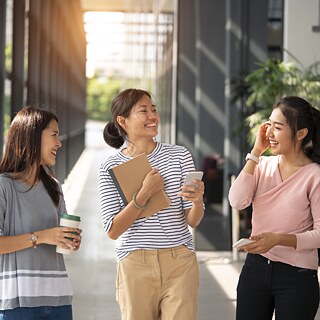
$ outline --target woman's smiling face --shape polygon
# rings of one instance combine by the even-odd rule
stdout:
[[[275,108],[272,112],[269,119],[267,123],[266,137],[270,140],[270,147],[273,154],[286,154],[294,149],[295,145],[294,141],[292,138],[292,133],[286,119],[282,113],[279,108]]]
[[[129,140],[133,140],[137,138],[150,137],[155,137],[158,133],[158,127],[160,118],[155,105],[150,98],[145,94],[133,107],[128,118],[125,118],[124,123],[124,128],[128,135]]]
[[[62,145],[59,138],[59,128],[58,123],[54,120],[52,120],[48,125],[42,132],[41,141],[41,164],[51,166],[55,165],[56,161],[56,155],[57,151],[61,146]]]

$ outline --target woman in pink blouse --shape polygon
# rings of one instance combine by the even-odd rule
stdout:
[[[239,248],[248,253],[240,275],[237,290],[237,320],[271,320],[274,312],[276,320],[309,320],[314,319],[319,306],[318,259],[317,249],[320,245],[320,113],[302,98],[293,96],[283,98],[275,105],[268,121],[261,124],[253,149],[246,157],[247,162],[230,189],[229,198],[231,206],[240,210],[252,205],[253,209],[251,243]],[[273,156],[261,156],[270,146]]]

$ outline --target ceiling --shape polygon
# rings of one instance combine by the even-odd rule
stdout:
[[[175,0],[81,0],[82,6],[84,11],[115,11],[120,12],[149,12],[154,11],[169,12],[173,12]]]

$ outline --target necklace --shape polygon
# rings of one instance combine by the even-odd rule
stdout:
[[[132,158],[133,158],[137,151],[134,151],[132,154],[129,150],[129,147],[127,147],[126,150],[127,155],[131,157]]]
[[[127,155],[131,157],[132,158],[138,153],[138,149],[133,147],[134,146],[129,145],[125,150],[126,154]],[[139,154],[143,153],[148,154],[149,154],[153,151],[156,146],[156,142],[152,147],[152,149],[149,145],[149,148],[145,148],[144,151],[141,151],[140,149]]]

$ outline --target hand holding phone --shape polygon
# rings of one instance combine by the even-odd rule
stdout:
[[[185,179],[184,184],[186,186],[192,186],[194,185],[192,180],[196,179],[201,180],[203,176],[203,171],[190,171],[192,172],[188,172]]]
[[[242,246],[246,245],[255,241],[256,240],[252,240],[247,238],[243,238],[237,241],[237,242],[233,244],[233,248],[238,248]]]

